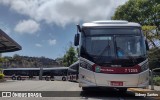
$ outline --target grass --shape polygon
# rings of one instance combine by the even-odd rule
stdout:
[[[153,78],[153,81],[154,85],[160,86],[160,76],[157,76]]]

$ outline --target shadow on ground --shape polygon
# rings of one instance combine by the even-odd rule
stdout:
[[[153,98],[143,97],[135,97],[135,93],[131,91],[123,92],[118,91],[117,89],[105,88],[93,88],[87,91],[82,91],[80,94],[80,96],[86,98],[86,99],[89,98],[106,99],[104,98],[109,97],[113,98],[126,99],[133,99],[131,100],[135,99],[138,100],[136,99],[141,100],[153,100]]]

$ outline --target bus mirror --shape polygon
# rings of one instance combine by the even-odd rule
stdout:
[[[81,28],[80,25],[77,25],[77,31],[81,32]]]
[[[79,34],[75,34],[74,41],[74,45],[77,46],[79,45],[79,36],[80,38]]]
[[[147,40],[145,40],[146,50],[148,51],[149,50],[149,46]]]

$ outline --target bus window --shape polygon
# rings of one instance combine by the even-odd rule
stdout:
[[[19,75],[24,76],[28,76],[29,75],[28,70],[21,70],[21,74]]]

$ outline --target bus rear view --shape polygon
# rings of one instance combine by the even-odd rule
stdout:
[[[74,42],[75,46],[79,46],[80,51],[79,54],[80,55],[79,60],[79,79],[78,81],[80,86],[83,90],[87,90],[88,88],[95,87],[110,87],[117,88],[120,90],[125,91],[130,87],[147,87],[149,83],[149,72],[148,61],[147,57],[146,50],[148,50],[148,45],[145,39],[141,30],[141,26],[137,23],[130,22],[126,21],[93,21],[95,22],[88,23],[84,23],[81,28],[78,24],[76,28],[80,31],[75,35],[75,40]]]

